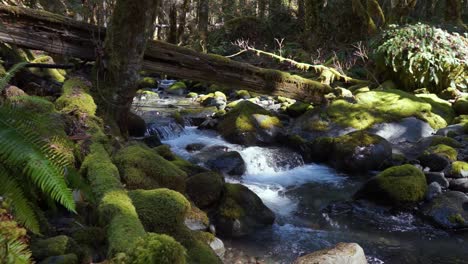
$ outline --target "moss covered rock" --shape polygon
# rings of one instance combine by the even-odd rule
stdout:
[[[454,191],[448,191],[436,197],[431,201],[423,205],[421,209],[422,213],[440,227],[450,229],[460,229],[468,227],[468,210],[466,210],[466,204],[468,204],[468,196],[462,192]]]
[[[209,207],[218,201],[219,201],[223,190],[224,182],[224,178],[220,174],[212,172],[205,172],[207,173],[202,173],[192,176],[187,180],[187,184],[186,191],[192,201],[199,207],[203,209]]]
[[[167,93],[175,95],[182,95],[186,92],[187,88],[186,84],[184,82],[180,81],[179,81],[170,86],[166,91],[167,91]]]
[[[364,172],[381,169],[386,163],[388,161],[392,159],[392,149],[390,143],[380,136],[361,131],[357,131],[337,138],[333,140],[333,146],[330,158],[329,159],[332,165],[338,169],[348,172]]]
[[[145,77],[141,79],[140,79],[138,83],[138,87],[142,89],[145,88],[156,88],[158,87],[158,83],[157,80],[151,77]]]
[[[375,201],[383,204],[400,205],[418,202],[424,199],[427,188],[426,177],[422,171],[412,165],[405,165],[392,167],[382,172],[368,181],[358,192],[355,197],[358,198],[363,198]]]
[[[159,189],[149,190],[137,190],[129,192],[129,196],[130,196],[136,209],[140,219],[148,232],[152,232],[169,234],[174,231],[175,228],[178,228],[183,225],[186,215],[190,208],[190,204],[183,195],[175,191],[163,188]]]
[[[78,245],[73,239],[69,237],[64,235],[49,238],[37,240],[32,242],[30,247],[34,258],[38,260],[41,260],[51,256],[57,256],[72,253],[79,255],[81,254],[81,249]]]
[[[159,155],[147,146],[139,144],[134,144],[123,148],[115,155],[114,159],[124,181],[129,189],[152,189],[164,187],[182,192],[185,190],[185,179],[188,175],[172,163]]]
[[[245,90],[236,90],[234,93],[234,98],[237,99],[250,99],[251,97],[251,95],[249,91]]]
[[[184,247],[170,236],[152,233],[148,233],[148,234],[138,240],[132,253],[129,257],[129,263],[134,264],[186,264],[186,251]]]
[[[458,99],[454,104],[453,107],[455,111],[458,115],[468,115],[468,96]]]
[[[279,119],[271,113],[263,108],[255,104],[248,101],[241,101],[234,108],[221,118],[217,128],[221,135],[227,140],[234,143],[249,145],[255,145],[269,143],[273,143],[281,131],[282,129],[282,125]]]
[[[424,155],[434,154],[442,156],[452,161],[456,161],[457,159],[458,154],[457,150],[452,147],[449,146],[444,144],[439,144],[429,147],[424,153]]]
[[[309,104],[300,102],[297,102],[287,107],[286,111],[289,116],[293,117],[297,117],[301,115],[307,111],[314,108],[313,107],[313,106]]]
[[[154,150],[165,159],[169,161],[183,171],[189,176],[208,171],[208,170],[204,168],[194,164],[188,161],[173,153],[168,145],[162,145],[152,149]]]
[[[95,115],[97,107],[91,95],[88,94],[89,87],[87,81],[80,78],[73,78],[66,81],[63,86],[63,94],[56,100],[55,104],[58,110],[64,113],[75,113],[73,112],[81,113],[89,115]]]
[[[221,204],[215,216],[215,223],[219,234],[223,236],[234,237],[239,237],[247,235],[258,228],[273,224],[275,217],[273,212],[267,207],[266,207],[258,196],[246,187],[240,184],[225,184],[225,193]]]
[[[447,177],[452,178],[464,178],[468,177],[468,164],[467,162],[459,161],[454,161],[450,166],[447,172],[446,173]]]

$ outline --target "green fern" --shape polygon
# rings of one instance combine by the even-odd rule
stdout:
[[[25,67],[28,63],[26,62],[22,62],[15,64],[0,80],[0,92],[3,90],[10,81],[13,76],[19,71]]]
[[[20,223],[24,225],[33,232],[39,232],[37,221],[35,215],[23,194],[20,183],[24,181],[30,182],[41,190],[46,195],[62,205],[70,211],[75,211],[75,205],[71,191],[67,186],[65,178],[66,174],[65,167],[70,165],[66,157],[65,157],[52,148],[38,135],[33,131],[34,123],[24,112],[18,111],[8,106],[4,106],[0,108],[0,140],[0,164],[5,168],[4,173],[0,176],[1,182],[8,182],[0,189],[0,193],[6,196],[13,201],[14,206],[13,210]]]

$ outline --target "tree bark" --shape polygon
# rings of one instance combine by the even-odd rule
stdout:
[[[214,83],[238,89],[244,89],[263,94],[279,95],[304,101],[320,102],[324,94],[331,92],[332,88],[316,81],[303,78],[299,76],[277,71],[259,68],[251,65],[230,60],[221,56],[200,53],[186,48],[176,46],[159,41],[153,41],[148,44],[145,52],[143,64],[143,69],[152,72],[162,73],[179,78]],[[106,29],[69,19],[55,14],[37,10],[0,5],[0,20],[3,24],[0,28],[0,41],[10,44],[14,44],[27,49],[40,50],[55,54],[60,54],[87,60],[95,60],[102,52],[98,40],[105,38]]]
[[[266,10],[267,4],[267,0],[258,0],[258,16],[260,19],[264,19],[265,17]]]
[[[184,34],[186,25],[187,13],[189,12],[190,0],[183,0],[182,7],[181,5],[181,10],[179,16],[179,25],[177,31],[177,43],[185,42],[184,41]]]
[[[209,15],[209,0],[199,0],[198,15],[198,29],[200,40],[200,45],[203,52],[206,52],[207,50],[208,27]]]
[[[142,0],[136,5],[133,0],[118,0],[111,19],[111,24],[107,31],[103,49],[103,55],[98,57],[96,79],[92,91],[100,113],[110,121],[114,121],[118,126],[123,136],[127,136],[127,124],[128,116],[133,99],[136,93],[140,77],[139,72],[142,66],[143,57],[146,49],[148,39],[152,36],[153,30],[153,25],[156,16],[158,0]]]
[[[177,11],[176,2],[173,2],[170,8],[169,15],[169,32],[167,42],[173,44],[177,44],[178,40],[177,39]]]

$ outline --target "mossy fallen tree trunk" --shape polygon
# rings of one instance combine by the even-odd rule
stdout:
[[[307,101],[319,101],[324,94],[331,92],[332,88],[328,85],[279,71],[259,68],[248,64],[236,62],[217,55],[204,54],[188,49],[158,41],[153,41],[148,44],[145,54],[143,66],[145,70],[157,72],[180,78],[217,83],[219,84],[266,94],[279,95]],[[88,60],[95,60],[102,56],[102,42],[105,38],[105,28],[98,27],[44,11],[0,5],[0,41],[29,49],[43,50],[51,53],[70,56]]]

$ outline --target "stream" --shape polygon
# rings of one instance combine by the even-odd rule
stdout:
[[[246,147],[229,143],[214,131],[200,130],[192,126],[174,128],[174,124],[169,122],[167,127],[158,126],[158,130],[163,131],[163,143],[168,144],[175,153],[188,160],[192,159],[197,152],[188,152],[185,148],[188,144],[199,143],[209,146],[223,146],[240,153],[246,164],[246,173],[240,178],[225,177],[227,182],[241,183],[256,193],[276,215],[276,220],[273,226],[259,230],[241,239],[223,239],[228,252],[232,251],[249,256],[254,256],[266,263],[291,263],[299,256],[334,245],[340,242],[356,242],[364,249],[369,263],[468,263],[468,234],[453,234],[436,228],[410,213],[395,212],[383,207],[364,202],[350,203],[352,196],[365,181],[361,178],[340,173],[324,165],[316,164],[304,164],[301,156],[285,148],[277,147]]]

